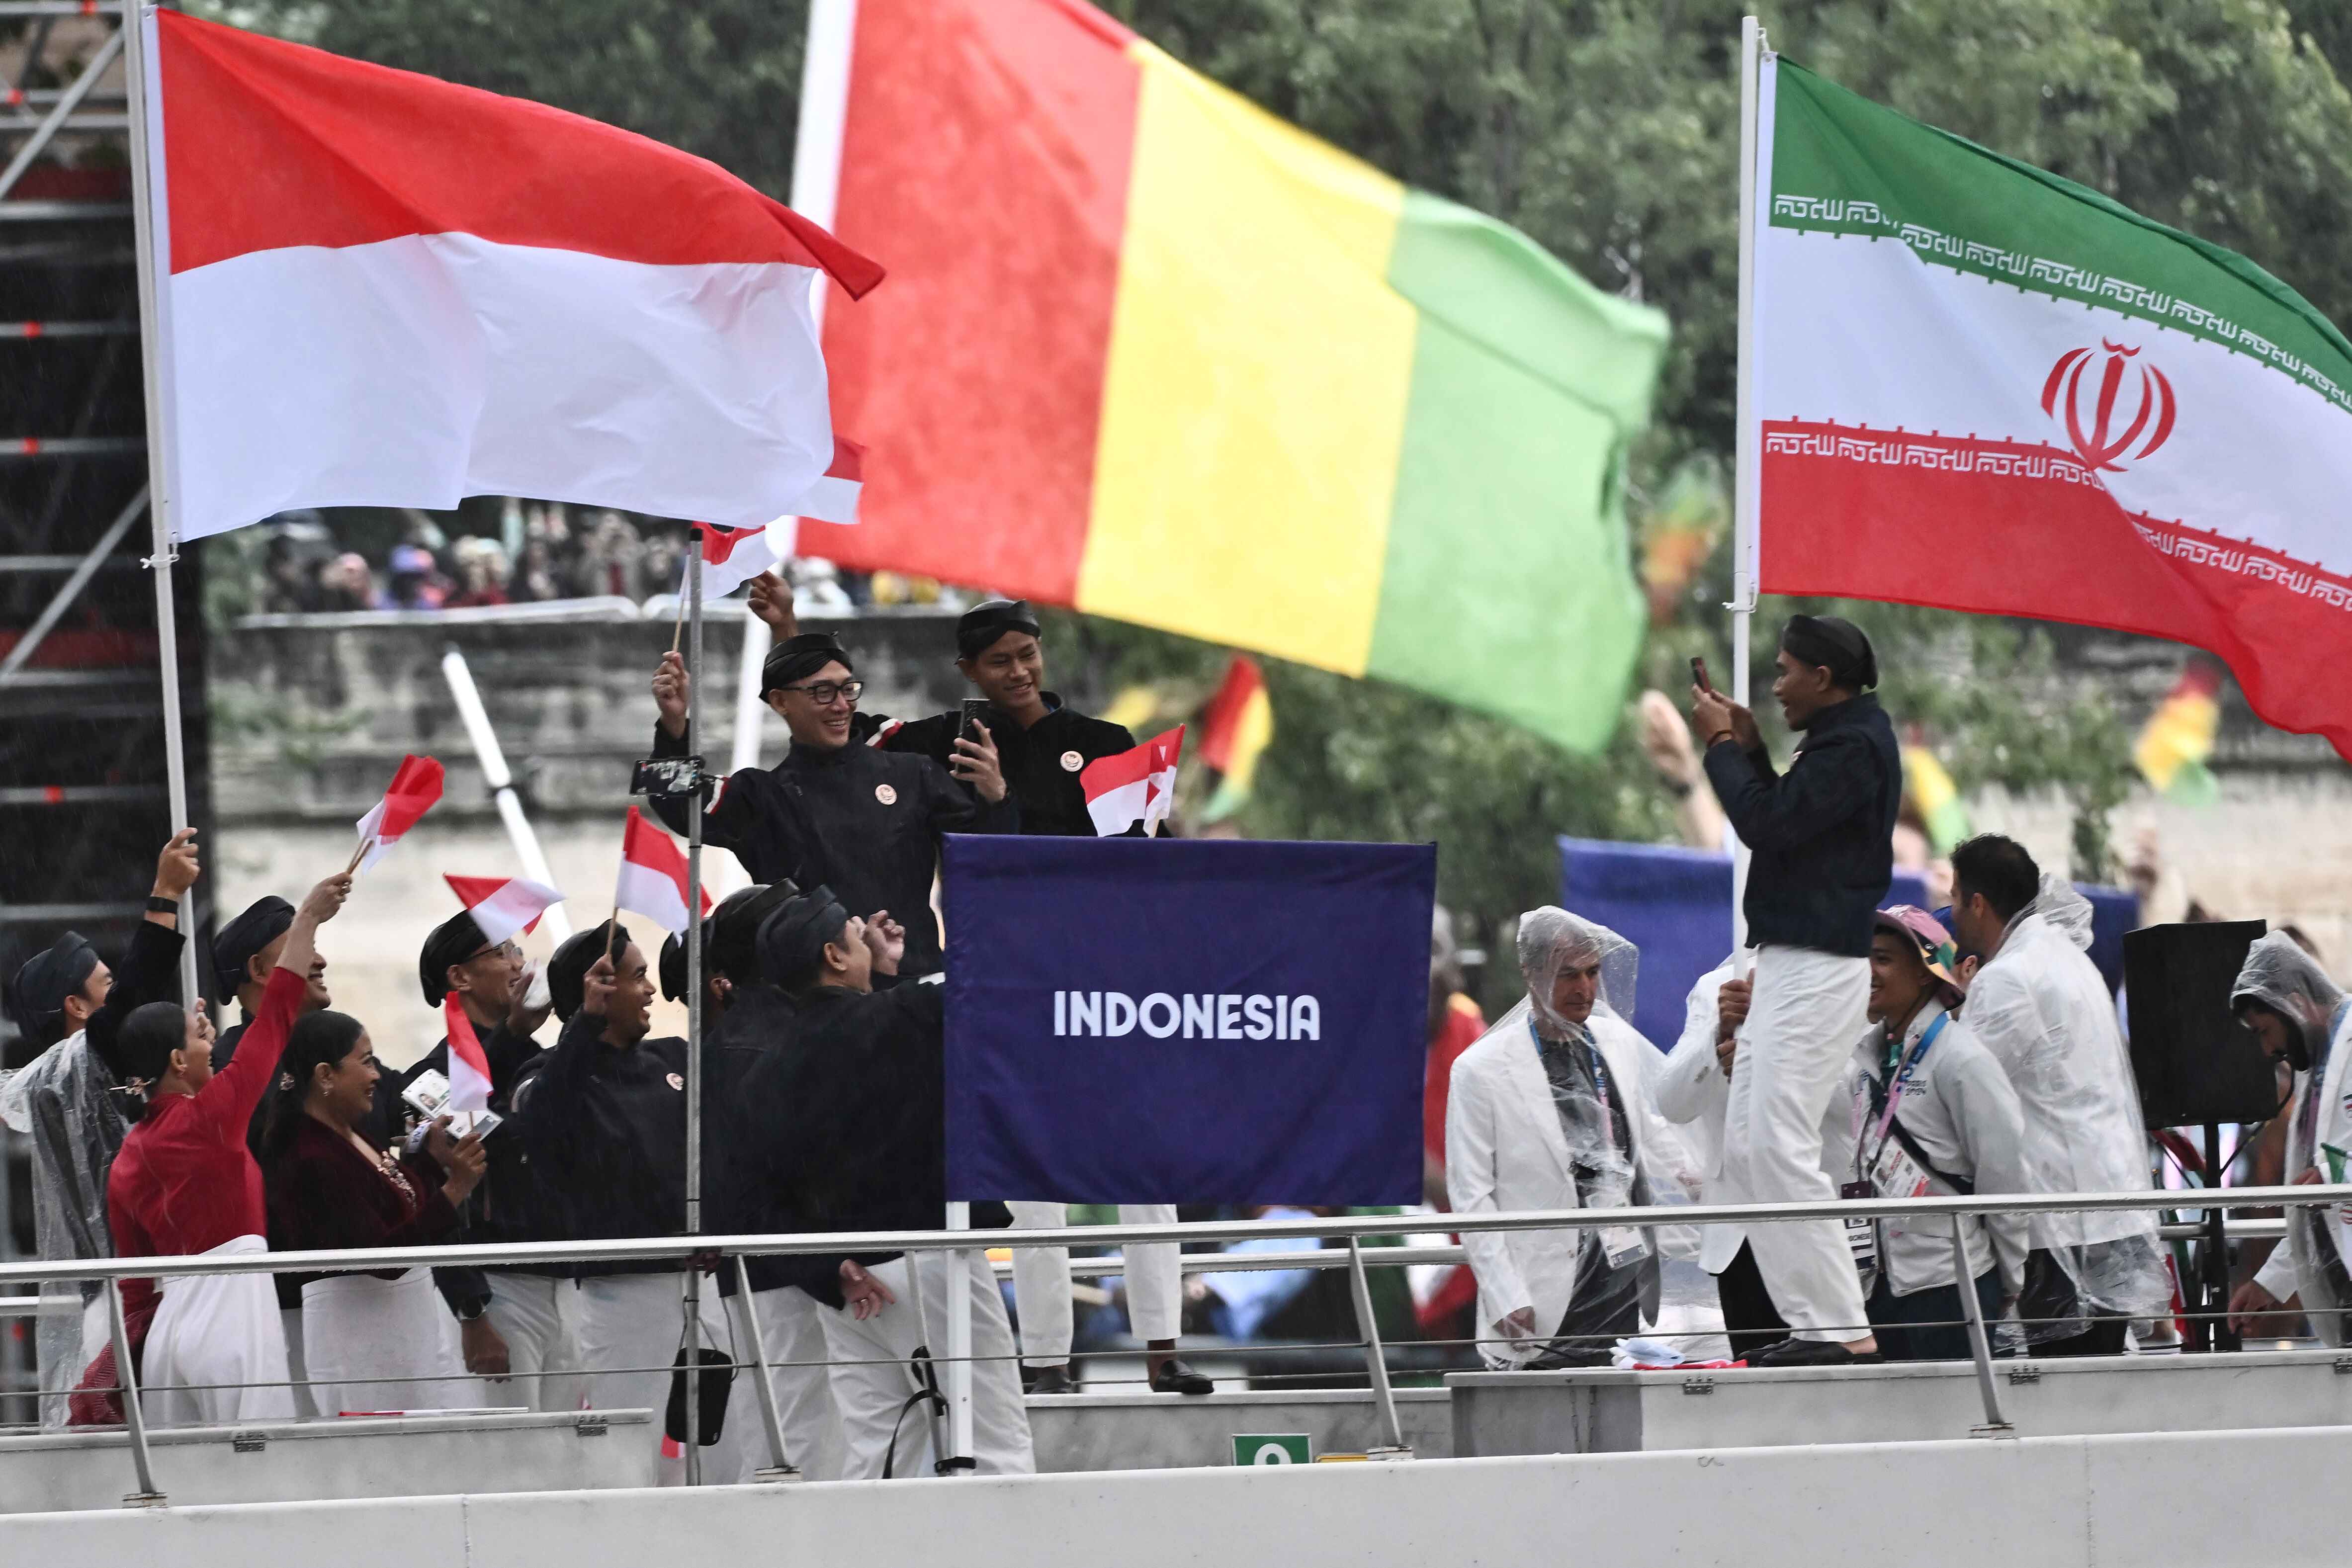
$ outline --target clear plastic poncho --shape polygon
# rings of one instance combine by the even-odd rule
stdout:
[[[2273,931],[2253,944],[2232,988],[2231,1006],[2244,1000],[2259,1002],[2301,1030],[2311,1065],[2297,1077],[2292,1099],[2284,1177],[2291,1184],[2317,1166],[2321,1181],[2340,1180],[2331,1162],[2323,1163],[2325,1148],[2352,1149],[2352,1129],[2347,1129],[2342,1089],[2331,1099],[2326,1092],[2333,1064],[2352,1028],[2352,1016],[2331,1030],[2346,994],[2285,932]],[[2288,1234],[2302,1304],[2323,1342],[2339,1347],[2347,1342],[2343,1311],[2352,1304],[2352,1239],[2338,1206],[2289,1208]]]
[[[1594,1034],[1603,1019],[1620,1022],[1633,1008],[1639,950],[1610,929],[1547,905],[1520,917],[1516,948],[1528,994],[1493,1027],[1528,1040],[1530,1020],[1546,1041],[1577,1043]],[[1610,1112],[1586,1064],[1583,1071],[1566,1080],[1546,1074],[1577,1180],[1581,1207],[1617,1208],[1648,1202],[1650,1185],[1619,1145]],[[1599,962],[1598,994],[1587,1026],[1574,1025],[1553,1006],[1554,985],[1563,970]],[[1640,1097],[1648,1091],[1643,1081],[1620,1082],[1614,1071],[1609,1073],[1609,1093],[1628,1121],[1629,1140],[1641,1153]],[[1587,1232],[1580,1279],[1602,1266],[1597,1233]]]
[[[111,1257],[106,1206],[106,1179],[129,1127],[111,1092],[112,1078],[82,1033],[75,1032],[19,1069],[0,1076],[0,1122],[29,1138],[37,1251],[43,1260]],[[83,1372],[82,1315],[86,1302],[97,1300],[96,1282],[51,1281],[43,1284],[37,1340],[42,1426],[63,1426],[67,1415],[65,1396]]]
[[[2040,1193],[2144,1191],[2151,1183],[2147,1142],[2137,1087],[2110,993],[2088,957],[2094,915],[2088,900],[2063,878],[2045,873],[2035,899],[2017,911],[2000,947],[1974,981],[1959,1015],[2007,1070],[2026,1113],[2025,1157],[2029,1184]],[[2139,1211],[2081,1211],[2032,1216],[2032,1245],[2047,1261],[2032,1260],[2019,1310],[2029,1343],[2069,1337],[2086,1329],[2090,1312],[2145,1318],[2169,1314],[2172,1289],[2153,1213]]]

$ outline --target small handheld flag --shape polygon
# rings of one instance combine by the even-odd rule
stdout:
[[[404,756],[382,800],[356,825],[360,841],[346,871],[362,871],[372,868],[443,795],[444,765],[430,757]]]
[[[688,860],[668,835],[644,818],[635,805],[629,808],[625,831],[624,853],[615,890],[614,907],[644,914],[674,934],[683,934],[688,927]],[[711,905],[707,890],[700,900],[705,914]]]
[[[533,930],[547,909],[562,900],[563,895],[554,888],[524,879],[480,878],[445,874],[445,880],[474,919],[486,942],[496,944]]]
[[[488,1058],[455,990],[446,994],[444,1004],[445,1024],[447,1044],[447,1075],[450,1088],[446,1110],[476,1115],[487,1110],[491,1084]]]
[[[1148,837],[1171,813],[1185,729],[1181,725],[1130,750],[1096,760],[1081,770],[1079,780],[1098,837],[1119,837],[1139,821]]]

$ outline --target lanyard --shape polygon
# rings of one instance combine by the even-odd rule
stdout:
[[[1588,1028],[1580,1032],[1585,1036],[1582,1043],[1593,1079],[1602,1113],[1613,1141],[1615,1130],[1609,1076],[1605,1064]],[[1528,1028],[1540,1059],[1545,1043],[1531,1015],[1528,1019]],[[1560,1042],[1572,1049],[1574,1046],[1569,1042]]]
[[[1884,1090],[1885,1102],[1868,1148],[1868,1158],[1863,1162],[1863,1169],[1867,1170],[1875,1161],[1877,1152],[1882,1150],[1896,1113],[1899,1099],[1896,1089],[1900,1082],[1916,1071],[1951,1017],[1947,1012],[1939,1016],[1926,1030],[1918,1043],[1900,1059],[1899,1069],[1895,1060],[1889,1059]]]

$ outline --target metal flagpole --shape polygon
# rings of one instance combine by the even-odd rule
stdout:
[[[1751,623],[1757,599],[1757,542],[1760,504],[1760,431],[1756,421],[1755,286],[1759,76],[1767,37],[1759,18],[1743,17],[1740,61],[1740,142],[1738,235],[1739,287],[1738,310],[1737,426],[1733,584],[1731,613],[1733,700],[1745,708],[1751,705],[1750,651]],[[1747,945],[1744,897],[1751,856],[1746,843],[1734,836],[1733,948],[1737,956]]]
[[[688,805],[686,962],[688,1020],[687,1075],[686,1232],[690,1236],[701,1232],[701,1138],[704,1005],[700,905],[703,836],[703,795],[698,776]],[[689,1487],[700,1484],[700,1272],[689,1258],[686,1284],[686,1480]],[[688,751],[693,756],[699,740],[698,700],[704,653],[703,574],[699,570],[699,538],[689,530],[688,584]]]
[[[168,171],[161,155],[161,106],[149,63],[153,9],[132,0],[122,0],[121,10],[131,165],[149,475],[148,490],[152,554],[144,561],[153,584],[170,829],[192,826],[185,764],[173,572],[176,494],[170,397],[165,396],[158,363],[168,343],[160,281],[169,259]],[[199,999],[193,893],[181,895],[177,926],[184,935],[180,960],[183,1003],[193,1007]]]
[[[857,6],[856,0],[813,0],[805,45],[790,204],[801,215],[830,230],[836,216],[839,173]],[[763,706],[760,671],[772,642],[768,624],[747,614],[737,688],[730,772],[758,766]],[[821,344],[829,281],[820,271],[812,282],[811,311]],[[780,566],[791,552],[780,552]]]

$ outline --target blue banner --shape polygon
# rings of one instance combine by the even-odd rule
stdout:
[[[947,841],[942,879],[947,934],[947,1185],[950,1199],[1370,1206],[1420,1202],[1422,1102],[1434,846],[954,835]]]
[[[1727,957],[1732,939],[1732,860],[1727,855],[1688,848],[1562,837],[1559,842],[1562,868],[1561,907],[1613,930],[1641,949],[1633,1026],[1662,1050],[1671,1049],[1680,1035],[1687,994],[1698,979]],[[2137,899],[2127,890],[2078,884],[2094,909],[2094,937],[2090,954],[2112,991],[2122,984],[2121,935],[2137,923]],[[1906,903],[1932,909],[1924,883],[1916,874],[1897,869],[1883,907]]]

